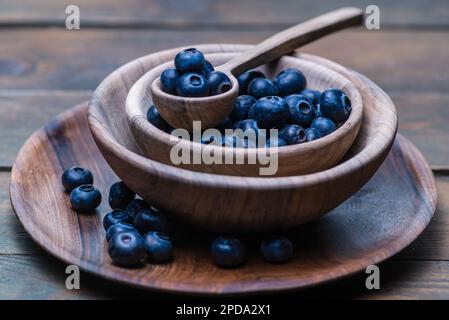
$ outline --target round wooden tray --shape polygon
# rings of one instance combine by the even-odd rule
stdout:
[[[101,223],[102,217],[109,209],[106,199],[109,186],[118,179],[101,156],[91,136],[86,119],[87,107],[85,103],[67,111],[31,136],[22,148],[13,166],[10,190],[11,200],[16,214],[26,230],[37,243],[53,255],[86,271],[108,279],[148,289],[190,294],[241,294],[282,291],[307,287],[342,277],[365,269],[367,265],[379,263],[398,252],[412,242],[428,224],[435,210],[437,194],[432,172],[419,151],[404,137],[398,136],[390,154],[378,172],[360,191],[334,210],[320,219],[289,232],[295,244],[295,257],[288,264],[274,265],[264,262],[257,252],[257,243],[248,238],[252,252],[245,266],[234,270],[219,269],[211,263],[208,250],[210,234],[188,233],[176,244],[174,261],[164,265],[148,265],[139,269],[124,269],[111,264]],[[95,184],[102,192],[104,200],[96,214],[77,214],[71,209],[68,197],[61,188],[60,177],[64,169],[75,164],[91,169],[95,177]]]

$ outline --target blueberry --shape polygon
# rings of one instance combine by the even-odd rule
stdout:
[[[242,148],[244,147],[244,145],[241,139],[236,135],[224,135],[223,137],[221,146],[225,147]]]
[[[232,129],[233,127],[233,122],[231,118],[230,117],[226,117],[221,124],[218,125],[216,129],[220,131],[220,132],[224,132],[224,130],[228,129]]]
[[[308,89],[304,89],[300,94],[306,97],[312,105],[316,107],[317,104],[319,104],[319,101],[321,94],[319,91],[315,90]]]
[[[315,116],[315,111],[313,106],[306,97],[298,94],[295,94],[284,97],[289,107],[289,117],[288,119],[289,123],[299,125],[303,127],[308,127],[311,123]]]
[[[133,220],[133,224],[138,231],[142,234],[151,231],[158,231],[167,232],[169,223],[168,224],[168,219],[166,215],[150,207],[151,208],[145,208],[138,211]]]
[[[200,97],[207,96],[209,92],[209,86],[206,78],[200,74],[194,73],[186,73],[179,78],[176,83],[177,91],[178,95],[184,97]]]
[[[251,70],[243,73],[238,77],[239,89],[239,95],[243,95],[248,93],[248,87],[251,81],[256,78],[265,78],[265,76],[261,71],[255,70]]]
[[[129,204],[135,197],[135,193],[124,183],[120,181],[115,183],[110,187],[109,196],[109,203],[111,208],[114,209],[120,209],[125,210],[126,208]]]
[[[276,77],[273,82],[277,89],[279,93],[278,94],[282,97],[293,94],[296,94],[302,91],[306,86],[306,79],[302,72],[298,70],[289,68],[291,69],[286,69],[280,72]]]
[[[338,124],[343,122],[347,120],[350,114],[352,109],[351,102],[347,96],[344,92],[338,89],[330,89],[323,92],[320,97],[320,108],[323,116],[328,118]]]
[[[207,77],[209,73],[215,70],[212,64],[207,60],[204,61],[204,66],[201,73],[204,77]]]
[[[138,234],[140,234],[138,232],[132,224],[124,222],[120,222],[115,224],[114,224],[109,227],[106,232],[106,240],[109,241],[115,235],[119,233],[128,232],[134,232]]]
[[[224,93],[230,90],[232,86],[232,83],[230,79],[225,73],[218,71],[213,71],[208,74],[207,79],[209,86],[209,94],[211,95],[215,95]]]
[[[233,108],[233,109],[230,115],[231,119],[235,122],[242,120],[247,119],[249,109],[255,104],[257,100],[253,97],[249,95],[241,95],[236,98]]]
[[[319,102],[316,106],[315,111],[315,118],[319,117],[323,117],[322,113],[321,112],[321,108]]]
[[[288,239],[284,237],[276,237],[274,238],[266,239],[261,242],[260,251],[265,260],[272,263],[280,263],[284,262],[288,260],[292,257],[293,253],[293,246],[292,242]]]
[[[112,225],[114,225],[120,223],[130,223],[131,221],[129,216],[125,211],[118,209],[119,210],[114,210],[105,215],[103,219],[103,226],[106,232]]]
[[[240,265],[245,261],[246,255],[246,248],[243,242],[236,238],[232,237],[227,237],[221,236],[214,240],[211,245],[211,253],[213,262],[218,266],[228,268],[236,267]]]
[[[249,83],[248,90],[248,94],[258,99],[269,96],[277,96],[278,94],[278,90],[270,80],[263,78],[257,78],[253,80]]]
[[[134,218],[140,210],[147,209],[151,209],[151,206],[143,200],[139,199],[133,199],[126,208],[127,209],[125,210],[133,221]]]
[[[331,120],[327,118],[323,117],[319,117],[314,119],[311,125],[311,128],[313,128],[319,131],[322,137],[323,137],[331,133],[336,130],[336,126],[334,122]]]
[[[289,107],[286,101],[280,97],[274,96],[269,96],[260,99],[251,107],[248,113],[248,117],[253,119],[257,121],[260,127],[266,129],[283,127],[289,117]]]
[[[240,120],[234,124],[234,131],[239,130],[243,131],[240,133],[236,132],[235,134],[239,137],[242,144],[244,148],[253,147],[257,147],[258,143],[256,141],[261,139],[263,135],[256,120],[252,119],[248,119],[244,120]]]
[[[174,63],[177,70],[182,73],[195,72],[200,72],[204,69],[205,61],[204,55],[200,51],[195,48],[190,48],[182,51],[177,54],[174,60]]]
[[[81,212],[90,212],[95,210],[100,204],[102,199],[100,191],[90,184],[86,184],[78,187],[72,190],[70,194],[70,201],[72,206],[76,211]]]
[[[155,231],[157,232],[151,232],[147,233],[144,237],[144,241],[147,254],[150,260],[156,262],[164,262],[168,261],[172,257],[173,251],[173,247],[171,239],[164,233]]]
[[[321,138],[321,133],[317,130],[314,128],[309,128],[305,130],[306,132],[306,141],[309,142]]]
[[[87,184],[93,184],[93,176],[91,172],[87,169],[78,166],[74,166],[64,171],[61,179],[64,187],[67,192],[69,192],[79,186]]]
[[[148,110],[147,113],[147,120],[156,127],[161,130],[165,132],[169,133],[174,129],[162,118],[157,109],[153,104]]]
[[[176,82],[180,76],[180,75],[177,70],[173,68],[170,68],[163,71],[160,78],[161,83],[161,87],[163,91],[169,94],[176,94]]]
[[[253,119],[244,119],[246,120],[241,120],[235,123],[233,127],[234,130],[240,129],[241,130],[244,132],[248,130],[253,130],[258,131],[259,129],[259,127],[257,121]]]
[[[146,253],[144,241],[142,237],[136,232],[131,231],[129,232],[125,232],[117,233],[110,239],[109,243],[108,252],[111,258],[114,263],[121,266],[128,267],[135,266],[143,262]]]
[[[306,142],[306,135],[305,131],[301,126],[294,124],[284,127],[279,133],[279,137],[282,139],[289,145],[297,144],[301,143]]]
[[[283,139],[279,137],[277,138],[271,137],[271,138],[267,140],[266,145],[267,148],[273,147],[277,147],[286,146],[287,144]]]

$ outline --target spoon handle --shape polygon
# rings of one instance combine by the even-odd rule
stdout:
[[[351,26],[361,25],[363,22],[363,13],[361,9],[353,7],[345,7],[319,16],[294,26],[278,33],[260,43],[251,49],[234,58],[221,66],[217,69],[224,71],[230,71],[233,75],[237,76],[245,71],[273,61],[282,56],[290,53],[299,47],[309,43],[326,35]]]

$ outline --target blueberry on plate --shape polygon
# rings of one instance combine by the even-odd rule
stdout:
[[[207,81],[209,85],[209,94],[212,95],[216,95],[224,93],[228,91],[232,88],[232,83],[230,79],[225,73],[218,71],[213,71],[209,73],[207,77]]]
[[[327,118],[331,119],[334,123],[338,124],[343,122],[348,119],[352,109],[350,100],[347,96],[342,90],[336,89],[330,89],[323,92],[320,97],[320,107],[322,115]]]
[[[157,262],[166,262],[171,259],[173,252],[173,247],[171,239],[165,233],[156,231],[154,232],[148,232],[144,237],[144,241],[147,254],[148,258],[152,261]]]
[[[265,129],[278,128],[283,127],[289,117],[289,106],[286,101],[282,98],[275,96],[269,96],[260,99],[251,107],[248,113],[248,117],[252,119],[256,120],[260,127]]]
[[[236,135],[234,134],[232,135],[225,135],[223,136],[221,146],[223,147],[242,148],[244,147],[243,141]]]
[[[157,109],[153,104],[148,110],[146,116],[147,116],[147,120],[157,128],[167,133],[170,133],[173,129],[161,116]]]
[[[207,77],[209,73],[215,70],[212,64],[207,60],[204,61],[204,66],[201,73],[203,76],[207,78]]]
[[[108,241],[115,235],[119,233],[128,232],[134,232],[138,234],[140,234],[139,233],[131,223],[121,222],[120,222],[110,226],[106,231],[106,240]]]
[[[131,231],[129,232],[123,232],[114,234],[110,240],[108,248],[108,252],[114,264],[125,267],[130,267],[138,265],[142,263],[145,258],[146,253],[144,241],[142,237],[136,232]]]
[[[87,184],[93,184],[93,176],[91,172],[87,169],[77,166],[73,166],[65,171],[61,177],[62,183],[66,191],[69,192],[79,186]]]
[[[78,187],[72,190],[70,194],[70,202],[72,206],[76,211],[81,212],[89,212],[93,211],[100,205],[102,198],[100,191],[92,185],[87,184]]]
[[[255,104],[257,100],[253,97],[249,95],[241,95],[236,98],[230,117],[234,122],[241,120],[247,119],[249,109]]]
[[[279,133],[279,137],[285,141],[288,145],[300,144],[301,143],[306,142],[306,135],[305,131],[301,126],[294,124],[290,125],[288,125],[283,128]]]
[[[152,231],[158,231],[167,232],[169,224],[168,219],[166,215],[150,207],[151,208],[145,208],[138,211],[133,220],[133,224],[138,231],[143,234]]]
[[[251,81],[256,78],[266,78],[264,74],[260,71],[256,70],[250,70],[243,73],[237,78],[239,85],[239,95],[243,95],[248,93],[248,87]]]
[[[145,209],[151,209],[151,207],[148,203],[141,199],[133,199],[126,208],[125,210],[132,220],[134,219],[134,218],[140,210]]]
[[[335,123],[331,120],[325,117],[317,117],[319,118],[315,118],[312,122],[311,127],[319,131],[322,137],[323,137],[331,133],[337,129]]]
[[[300,94],[306,97],[312,105],[316,107],[317,104],[319,104],[319,100],[321,95],[321,92],[316,90],[306,89],[304,89]]]
[[[201,73],[203,69],[205,64],[205,59],[203,53],[195,48],[188,48],[178,53],[174,59],[174,63],[177,70],[182,73],[195,72]]]
[[[278,91],[276,87],[274,85],[269,79],[261,78],[255,78],[255,79],[251,81],[248,87],[248,94],[258,99],[269,96],[276,96],[278,95]]]
[[[173,68],[170,68],[163,71],[160,77],[161,87],[163,91],[169,94],[176,94],[176,82],[180,76],[180,75],[177,70]]]
[[[114,225],[120,223],[130,223],[131,221],[129,216],[125,211],[118,209],[117,209],[110,212],[104,216],[103,221],[103,226],[106,232],[112,225]]]
[[[236,267],[240,265],[245,261],[246,255],[246,248],[243,242],[237,238],[231,237],[220,236],[213,241],[210,248],[213,262],[220,267],[229,268]]]
[[[288,119],[289,123],[299,125],[303,127],[308,127],[311,123],[315,116],[315,111],[313,106],[308,99],[304,96],[295,94],[285,97],[285,101],[286,101],[289,107],[289,117]]]
[[[206,78],[200,74],[194,73],[186,73],[179,78],[176,83],[177,93],[179,96],[186,97],[203,97],[208,95],[209,91],[209,86]]]
[[[111,208],[114,209],[120,209],[125,210],[131,201],[135,198],[135,194],[126,184],[121,181],[115,183],[110,187],[109,194],[109,203]]]
[[[305,130],[306,134],[306,141],[309,142],[321,138],[321,135],[319,131],[314,128],[308,128]]]
[[[268,239],[264,239],[261,243],[260,249],[261,253],[265,260],[272,263],[280,263],[288,261],[292,257],[293,253],[293,245],[291,241],[285,237],[276,237]]]
[[[276,76],[273,82],[278,91],[278,95],[282,97],[293,94],[296,94],[302,91],[306,86],[306,79],[302,72],[296,69],[289,68],[282,71]]]
[[[267,140],[266,145],[267,148],[273,147],[277,147],[286,146],[287,144],[283,139],[279,137],[275,138],[276,137],[271,137]]]

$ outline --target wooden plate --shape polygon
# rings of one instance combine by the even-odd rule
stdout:
[[[435,210],[437,193],[432,172],[419,151],[405,138],[398,136],[390,155],[375,176],[357,193],[330,213],[320,219],[289,232],[294,241],[296,250],[293,260],[287,264],[277,265],[267,264],[257,253],[257,241],[249,240],[251,255],[243,267],[233,270],[220,269],[211,264],[208,252],[210,234],[187,233],[176,246],[174,262],[164,265],[148,265],[139,269],[124,269],[112,265],[107,253],[101,221],[103,216],[109,209],[106,201],[108,186],[118,179],[101,156],[91,136],[86,120],[87,104],[81,104],[59,116],[42,129],[34,133],[22,148],[13,167],[10,189],[11,200],[17,216],[27,231],[36,242],[50,253],[68,263],[77,265],[84,270],[108,279],[144,288],[190,294],[235,294],[283,291],[307,287],[345,276],[364,269],[368,265],[381,262],[410,244],[423,230],[429,222]],[[102,192],[104,200],[96,215],[78,214],[71,210],[68,197],[61,188],[60,177],[64,169],[76,163],[92,170],[95,177],[95,184]]]

